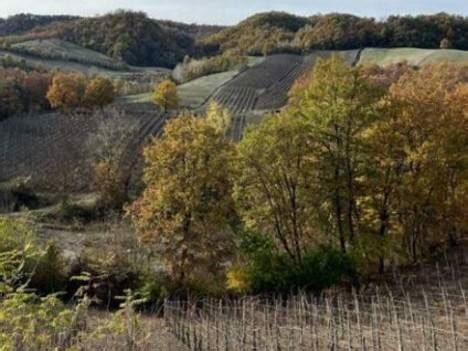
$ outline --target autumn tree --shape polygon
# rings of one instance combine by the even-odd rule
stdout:
[[[113,102],[115,98],[116,94],[115,88],[112,81],[110,79],[100,76],[98,76],[90,81],[87,85],[84,95],[84,104],[89,107],[97,107],[102,108],[107,105]]]
[[[73,73],[69,74],[61,73],[57,73],[53,78],[47,94],[47,98],[49,101],[52,108],[58,108],[67,111],[78,106],[82,103],[86,85],[85,84],[85,79],[82,75]]]
[[[304,121],[284,112],[278,115],[272,115],[266,118],[258,127],[248,131],[238,148],[238,154],[236,167],[238,171],[235,175],[235,198],[238,205],[239,213],[248,230],[269,235],[281,251],[288,255],[293,262],[300,265],[304,254],[313,245],[322,241],[320,230],[320,216],[325,213],[321,205],[320,189],[317,188],[317,175],[316,164],[313,152],[316,146],[309,136]]]
[[[228,110],[224,108],[216,102],[212,101],[208,105],[205,118],[206,118],[208,124],[215,128],[218,133],[226,135],[228,131],[231,126],[231,116]]]
[[[177,88],[174,82],[170,80],[165,80],[158,85],[155,89],[153,96],[153,100],[156,105],[161,107],[165,111],[176,108],[178,105]]]
[[[375,106],[382,94],[382,90],[369,83],[359,67],[351,67],[337,56],[330,59],[319,61],[311,73],[309,79],[304,79],[299,83],[301,88],[296,87],[292,89],[289,113],[305,121],[310,139],[315,141],[316,145],[314,156],[317,160],[317,169],[321,171],[318,176],[324,195],[323,201],[329,205],[330,216],[333,220],[333,232],[337,234],[341,249],[346,252],[348,243],[353,244],[359,231],[360,215],[358,204],[361,188],[359,181],[365,171],[366,155],[362,142],[362,135],[377,117]]]
[[[132,118],[120,110],[113,108],[103,108],[105,109],[95,111],[92,117],[93,120],[98,121],[98,128],[90,134],[86,144],[94,176],[94,189],[100,196],[100,205],[106,209],[119,209],[126,198],[126,176],[123,166],[125,155],[130,141],[137,128],[137,125]]]
[[[130,211],[133,220],[143,240],[149,243],[155,243],[176,282],[182,286],[193,284],[194,280],[206,277],[209,272],[220,272],[221,259],[230,249],[230,233],[229,224],[233,214],[233,201],[231,197],[231,180],[229,166],[232,151],[231,146],[222,133],[209,120],[189,115],[184,115],[168,122],[162,138],[155,139],[144,151],[146,165],[144,171],[145,190],[141,197],[134,203]],[[201,275],[195,272],[205,266],[205,270]]]
[[[435,248],[448,241],[455,242],[457,238],[466,233],[467,225],[463,209],[467,202],[468,165],[466,157],[468,144],[468,84],[467,69],[463,67],[444,65],[432,65],[405,75],[392,87],[384,101],[385,115],[367,134],[368,144],[372,151],[374,174],[368,181],[369,185],[366,212],[367,221],[376,224],[374,231],[378,234],[404,244],[401,248],[412,260],[416,260],[435,244]]]

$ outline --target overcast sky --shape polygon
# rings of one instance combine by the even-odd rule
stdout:
[[[425,14],[443,11],[456,14],[468,15],[468,0],[288,0],[148,0],[80,0],[76,1],[64,0],[0,0],[0,18],[19,13],[52,14],[68,14],[90,16],[104,13],[118,9],[128,9],[144,11],[154,18],[174,20],[178,21],[217,24],[234,24],[252,14],[259,12],[274,10],[281,10],[302,15],[309,15],[318,13],[343,12],[380,18],[393,14]]]

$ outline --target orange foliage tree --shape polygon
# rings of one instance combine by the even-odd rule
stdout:
[[[88,107],[99,107],[101,108],[113,102],[115,98],[116,94],[115,88],[111,80],[102,76],[98,76],[90,81],[87,86],[84,96],[84,104]]]
[[[52,82],[47,93],[47,98],[52,108],[58,108],[67,111],[72,108],[80,106],[82,103],[86,85],[84,76],[77,74],[72,74],[58,73],[53,77]]]

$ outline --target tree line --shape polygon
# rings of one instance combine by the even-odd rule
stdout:
[[[367,47],[391,47],[450,48],[468,50],[468,21],[466,17],[441,13],[433,15],[405,16],[391,16],[381,21],[371,18],[335,13],[302,17],[280,12],[261,13],[253,16],[232,27],[193,25],[151,19],[145,13],[120,10],[103,16],[87,18],[19,15],[0,22],[0,33],[2,45],[8,48],[12,44],[28,40],[56,38],[69,41],[84,47],[94,50],[131,65],[175,67],[187,55],[197,58],[221,54],[246,55],[261,55],[279,53],[303,53],[314,49],[331,50],[357,49]]]
[[[98,76],[89,78],[77,73],[52,73],[33,70],[24,70],[16,68],[0,68],[0,74],[2,77],[0,84],[0,120],[19,114],[26,113],[41,112],[53,109],[59,109],[67,111],[74,108],[81,107],[93,108],[98,107],[102,107],[113,102],[116,96],[116,91],[113,81],[103,76]]]
[[[315,49],[336,50],[357,49],[367,47],[407,47],[430,48],[450,48],[468,50],[468,21],[466,17],[441,13],[433,15],[405,16],[391,16],[382,21],[378,21],[373,18],[360,17],[352,15],[335,13],[305,17],[301,17],[279,12],[272,12],[252,16],[234,27],[230,27],[203,40],[203,45],[205,52],[232,52],[253,55],[258,55],[293,52],[298,53],[305,52]]]
[[[160,253],[174,280],[181,287],[197,290],[208,284],[214,290],[228,287],[237,292],[289,292],[293,289],[319,290],[345,278],[355,281],[358,273],[382,272],[391,267],[417,261],[449,245],[453,245],[466,235],[468,223],[463,211],[468,199],[468,133],[468,72],[466,67],[445,65],[427,66],[417,70],[406,65],[398,65],[389,68],[350,66],[338,57],[318,62],[314,70],[297,82],[291,91],[289,104],[283,111],[266,117],[258,126],[250,128],[239,145],[225,137],[229,126],[229,113],[213,103],[202,118],[187,114],[168,122],[163,138],[155,139],[145,150],[144,193],[128,210],[142,240]]]

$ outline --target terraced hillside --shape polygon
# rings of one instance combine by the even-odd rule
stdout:
[[[317,51],[306,56],[286,54],[269,56],[265,60],[241,73],[217,89],[209,100],[214,100],[230,110],[234,118],[231,136],[236,140],[240,139],[246,126],[255,120],[261,112],[274,111],[280,109],[286,104],[289,91],[295,81],[304,73],[313,67],[317,59],[329,57],[333,54],[341,55],[348,63],[353,64],[357,61],[359,52],[358,50],[333,52],[329,51]]]
[[[90,190],[91,178],[88,161],[89,149],[87,142],[89,135],[98,128],[99,121],[83,110],[69,115],[64,115],[57,113],[11,118],[0,122],[0,183],[6,181],[21,177],[30,177],[30,183],[35,190],[54,191],[85,191]],[[130,178],[133,160],[137,159],[140,149],[140,145],[153,135],[158,134],[162,129],[166,117],[154,109],[140,108],[126,111],[125,117],[135,125],[136,132],[126,141],[124,162],[122,169],[126,171],[125,177]]]

